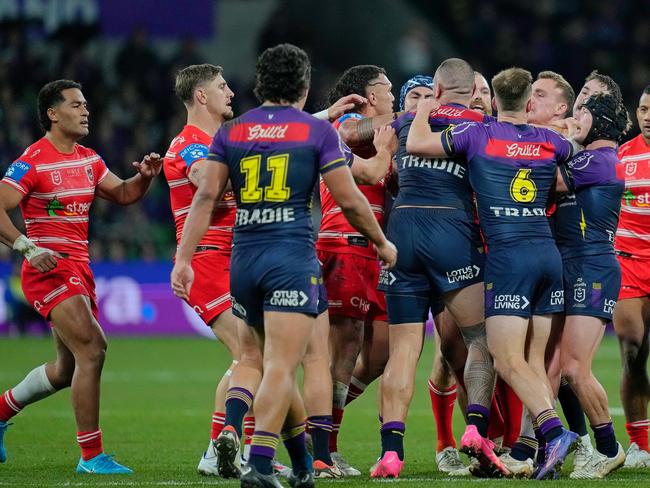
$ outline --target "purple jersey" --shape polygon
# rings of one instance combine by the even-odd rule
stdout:
[[[561,173],[570,192],[559,197],[555,219],[555,227],[557,243],[563,258],[570,258],[591,255],[614,254],[614,237],[616,232],[625,182],[617,176],[616,168],[619,163],[615,148],[600,148],[579,152],[565,165],[560,166]]]
[[[427,158],[415,156],[406,152],[406,140],[415,115],[412,111],[401,116],[391,124],[399,139],[399,149],[396,157],[399,186],[399,191],[394,205],[437,206],[461,209],[471,214],[473,210],[472,192],[467,173],[467,164],[464,158]],[[429,117],[429,124],[432,132],[441,132],[451,126],[467,122],[488,122],[487,117],[458,104],[443,105]]]
[[[468,162],[470,183],[476,195],[480,224],[488,245],[512,243],[519,239],[553,238],[546,214],[546,208],[550,191],[555,181],[557,164],[571,157],[572,147],[569,141],[551,130],[530,126],[495,121],[488,123],[465,123],[449,129],[443,134],[442,141],[446,151],[451,157],[465,157]]]
[[[214,137],[207,159],[229,165],[230,176],[237,203],[237,209],[233,245],[269,241],[287,240],[294,242],[300,240],[313,242],[311,214],[311,204],[315,185],[320,174],[347,164],[339,136],[328,122],[321,121],[306,113],[289,106],[260,106],[223,125]]]

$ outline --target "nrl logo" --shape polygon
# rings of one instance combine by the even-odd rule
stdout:
[[[637,163],[635,162],[631,163],[628,163],[626,166],[625,171],[626,175],[631,176],[635,174],[636,172],[637,167]]]
[[[578,278],[578,279],[574,285],[574,301],[581,303],[585,301],[586,295],[586,284],[582,278]]]
[[[50,173],[53,184],[59,186],[57,185],[61,185],[62,181],[62,179],[60,171],[56,170],[57,171],[53,171]]]

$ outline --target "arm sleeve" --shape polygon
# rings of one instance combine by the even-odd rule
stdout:
[[[555,146],[557,159],[558,164],[569,161],[573,155],[573,145],[569,140],[562,136],[556,133],[549,130],[554,146]]]
[[[97,162],[95,167],[96,173],[98,176],[97,181],[97,185],[99,185],[109,173],[109,170],[104,160],[100,157],[99,161]]]
[[[226,152],[226,148],[227,128],[223,125],[217,132],[214,137],[209,149],[206,160],[219,162],[227,165]]]
[[[579,154],[568,162],[559,165],[559,167],[568,189],[573,192],[591,186],[604,183],[609,181],[615,173],[615,168],[609,166],[608,161],[600,158],[596,155],[586,152]]]
[[[346,156],[344,144],[340,137],[334,128],[328,124],[324,124],[324,133],[318,148],[318,166],[320,173],[325,173],[340,166],[350,165],[349,159],[353,156],[350,150],[349,156]]]
[[[191,143],[182,148],[178,153],[180,157],[184,162],[187,169],[189,169],[194,162],[198,160],[205,159],[208,155],[208,148],[205,144],[197,143]]]
[[[33,165],[21,160],[16,160],[10,165],[6,171],[2,181],[15,189],[24,195],[28,194],[32,190],[35,185],[37,177],[36,171]]]
[[[473,139],[475,142],[478,135],[478,124],[470,122],[457,125],[453,125],[443,131],[441,141],[444,149],[449,157],[467,156],[471,149]]]

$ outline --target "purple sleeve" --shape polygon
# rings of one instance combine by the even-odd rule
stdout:
[[[567,139],[560,135],[548,129],[549,135],[549,139],[553,144],[555,148],[555,152],[557,157],[557,162],[560,163],[570,160],[573,154],[573,146]]]
[[[226,157],[226,144],[225,144],[227,129],[226,127],[222,126],[217,132],[214,137],[209,149],[207,159],[211,161],[215,161],[225,163],[227,164]]]
[[[613,164],[606,158],[604,158],[599,154],[584,151],[579,153],[569,161],[560,165],[560,170],[568,189],[572,192],[591,186],[608,183],[612,181],[616,178],[616,170]]]
[[[474,151],[474,147],[476,147],[477,141],[481,139],[481,131],[479,125],[473,122],[467,122],[455,126],[451,126],[442,133],[442,145],[446,152],[450,157],[463,156],[469,158]]]
[[[350,151],[349,157],[346,157],[344,144],[336,130],[329,124],[323,122],[323,132],[318,149],[319,169],[320,173],[325,173],[333,169],[350,164],[347,159],[353,155]]]
[[[400,130],[406,125],[412,123],[415,114],[412,112],[408,112],[403,114],[393,121],[390,125],[395,131],[399,135]]]

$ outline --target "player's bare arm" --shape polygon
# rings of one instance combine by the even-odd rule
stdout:
[[[191,207],[184,226],[181,240],[177,251],[176,260],[171,277],[172,289],[174,294],[184,299],[188,299],[194,276],[190,263],[196,248],[209,226],[214,206],[220,201],[229,178],[229,169],[227,165],[219,163],[206,164],[196,193],[193,198]]]
[[[17,207],[23,197],[21,193],[7,185],[2,184],[0,187],[0,241],[6,245],[21,253],[27,259],[31,266],[43,273],[50,271],[57,266],[57,257],[63,257],[58,253],[38,246],[19,231],[13,224],[7,213]]]
[[[379,257],[389,269],[395,265],[397,257],[397,251],[394,245],[387,240],[372,212],[367,200],[355,184],[348,166],[341,166],[322,175],[323,179],[337,204],[341,209],[350,224],[373,243],[377,250]]]
[[[141,162],[132,162],[138,173],[127,180],[123,180],[110,171],[108,174],[97,187],[97,195],[108,200],[121,205],[128,205],[134,203],[144,196],[150,185],[154,177],[159,174],[162,168],[163,158],[155,152],[145,156]]]
[[[211,164],[204,159],[194,161],[188,173],[188,177],[194,186],[198,188],[200,185],[201,178],[205,171],[205,167]],[[232,185],[229,179],[223,192],[232,191]]]
[[[406,145],[406,149],[409,154],[425,157],[443,157],[447,156],[444,148],[442,144],[442,132],[436,133],[431,131],[428,121],[430,113],[438,108],[441,104],[433,99],[423,99],[418,102],[417,111],[409,131]]]
[[[373,140],[376,129],[392,123],[401,113],[392,113],[363,119],[350,119],[343,121],[338,130],[339,133],[344,142],[353,148],[367,143]]]
[[[377,152],[375,156],[367,160],[355,155],[351,169],[354,180],[357,184],[366,185],[375,185],[385,176],[389,169],[393,155],[397,152],[398,142],[394,129],[388,125],[375,129],[373,143]]]

